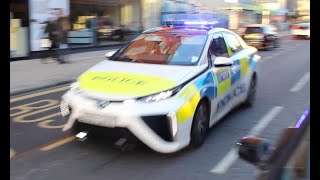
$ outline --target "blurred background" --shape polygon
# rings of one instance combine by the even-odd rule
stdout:
[[[292,24],[303,22],[309,22],[310,14],[310,0],[10,0],[10,46],[11,58],[24,57],[28,57],[32,52],[43,51],[47,49],[40,47],[40,40],[46,36],[44,32],[44,22],[55,17],[51,10],[62,9],[63,15],[69,18],[68,42],[71,47],[88,46],[97,46],[126,41],[135,34],[150,28],[162,25],[164,21],[179,19],[186,19],[190,20],[203,19],[214,19],[218,20],[221,26],[232,30],[236,30],[245,25],[254,23],[273,24],[281,31],[289,30]]]

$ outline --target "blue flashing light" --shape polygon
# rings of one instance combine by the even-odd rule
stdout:
[[[310,111],[310,108],[307,108],[304,112],[303,114],[295,125],[296,128],[300,128],[301,124],[305,121]]]
[[[212,22],[208,21],[185,21],[184,24],[187,25],[213,25],[218,24],[218,21],[210,21]]]

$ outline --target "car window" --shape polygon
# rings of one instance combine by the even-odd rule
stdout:
[[[231,54],[239,52],[241,50],[242,50],[241,44],[240,43],[236,37],[236,36],[230,33],[224,33],[224,35],[229,46],[231,51]]]
[[[165,64],[170,65],[196,65],[198,62],[203,51],[204,46],[206,43],[207,38],[207,34],[196,32],[178,31],[173,32],[160,32],[142,34],[130,41],[128,45],[124,47],[113,56],[110,60],[138,63]]]
[[[263,29],[260,27],[247,27],[245,31],[245,34],[259,34],[263,33]]]
[[[209,48],[208,53],[211,60],[214,61],[215,57],[228,57],[228,53],[226,43],[221,33],[214,33]]]

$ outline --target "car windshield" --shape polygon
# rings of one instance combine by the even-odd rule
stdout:
[[[206,33],[199,31],[193,31],[173,30],[169,32],[160,32],[162,31],[155,32],[142,34],[130,41],[127,46],[120,49],[110,60],[119,61],[133,62],[140,63],[163,64],[172,65],[196,65],[198,62],[202,53],[207,37]]]
[[[247,27],[245,33],[248,34],[259,34],[263,32],[263,29],[260,27]]]

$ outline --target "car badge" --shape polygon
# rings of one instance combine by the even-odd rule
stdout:
[[[102,100],[98,100],[97,102],[97,106],[101,108],[105,108],[106,106],[110,104],[110,101]]]

